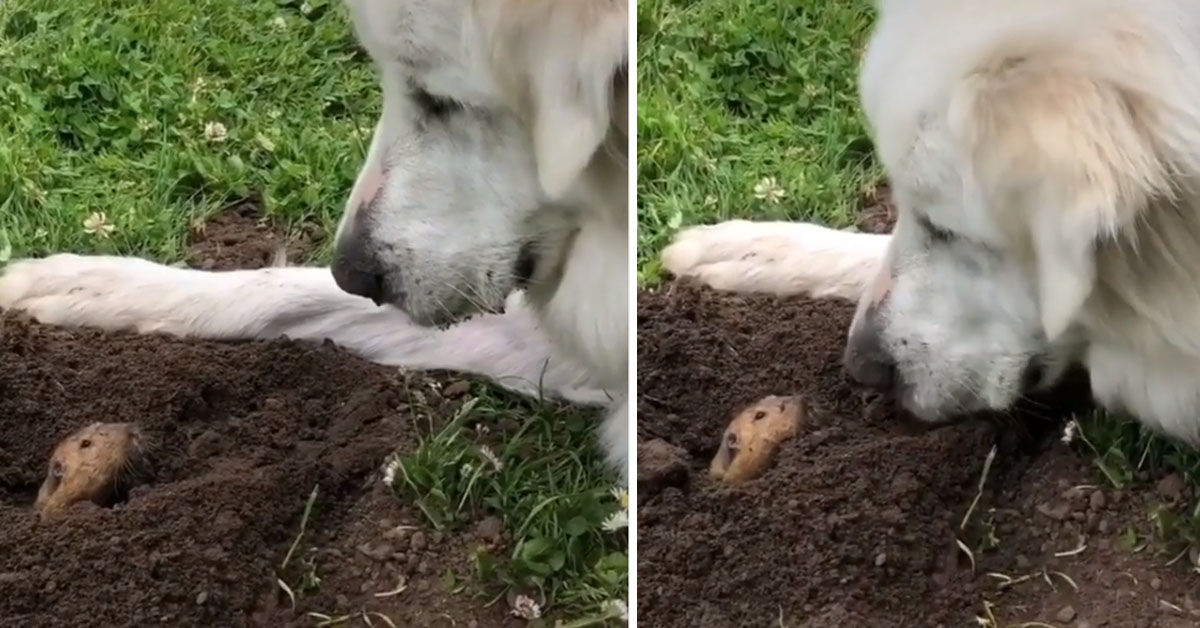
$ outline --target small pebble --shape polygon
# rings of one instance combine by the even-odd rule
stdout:
[[[469,392],[471,387],[471,383],[464,380],[460,380],[446,386],[442,391],[443,396],[448,399],[451,399],[459,397]]]
[[[1066,606],[1057,613],[1056,618],[1059,621],[1063,623],[1068,623],[1074,620],[1077,615],[1077,613],[1074,608],[1070,606]]]
[[[208,594],[206,591],[202,591],[197,594],[195,601],[196,605],[201,605],[205,604],[208,599]]]
[[[1106,505],[1106,498],[1101,490],[1096,490],[1091,495],[1089,499],[1089,507],[1094,511],[1102,510]]]
[[[1042,503],[1037,505],[1036,509],[1040,514],[1056,521],[1063,521],[1069,516],[1070,510],[1069,504],[1063,503],[1053,507],[1046,503]]]
[[[427,542],[425,534],[421,530],[413,533],[410,540],[410,547],[414,550],[422,550],[426,548]]]
[[[885,565],[887,558],[886,554],[881,552],[875,558],[874,563],[876,567],[881,567]]]
[[[1160,590],[1162,585],[1162,580],[1156,577],[1150,580],[1150,584],[1151,588],[1156,591]]]
[[[1172,473],[1160,479],[1156,486],[1159,496],[1167,500],[1177,501],[1181,498],[1185,488],[1185,484],[1183,479],[1178,473]]]
[[[498,543],[502,540],[503,532],[503,523],[500,518],[493,516],[488,516],[481,520],[476,524],[475,533],[478,538],[488,544],[494,544]]]

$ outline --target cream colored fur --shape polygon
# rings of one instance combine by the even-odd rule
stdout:
[[[1009,407],[1027,390],[1021,378],[1032,362],[1046,367],[1039,385],[1049,385],[1067,362],[1079,361],[1089,369],[1097,401],[1184,441],[1200,444],[1200,113],[1200,4],[1189,0],[972,0],[884,0],[860,77],[861,101],[900,208],[899,222],[893,236],[846,234],[811,225],[733,222],[684,230],[662,256],[667,269],[722,289],[833,295],[861,300],[849,347],[876,345],[895,366],[900,401],[920,418],[937,423],[976,409]]]

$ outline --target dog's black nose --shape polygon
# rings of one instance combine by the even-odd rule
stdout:
[[[367,298],[380,305],[384,302],[385,283],[383,274],[359,270],[347,264],[339,264],[335,263],[331,269],[336,283],[342,290],[350,294]]]
[[[340,289],[350,294],[370,299],[378,305],[391,302],[395,300],[388,289],[385,274],[371,270],[365,270],[375,265],[364,263],[368,260],[359,259],[352,256],[337,255],[331,269],[335,281]]]
[[[848,375],[859,384],[883,392],[889,392],[896,384],[896,364],[893,358],[883,347],[878,335],[869,329],[860,329],[852,333],[845,350],[843,358],[844,367]]]

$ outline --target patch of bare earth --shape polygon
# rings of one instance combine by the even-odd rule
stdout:
[[[1064,419],[1088,408],[1086,382],[1075,382],[1045,399],[1034,400],[1007,419],[978,420],[933,430],[916,429],[878,399],[853,389],[842,373],[840,353],[854,305],[842,301],[725,294],[676,282],[638,296],[638,617],[641,624],[664,628],[733,626],[945,628],[1030,625],[1066,628],[1200,626],[1200,606],[1188,561],[1128,546],[1129,532],[1149,533],[1148,511],[1157,504],[1189,502],[1178,481],[1117,491],[1106,484],[1088,456],[1059,442]],[[814,409],[801,435],[784,443],[773,466],[762,477],[734,487],[716,484],[707,474],[708,464],[733,413],[766,395],[804,394]],[[894,220],[885,191],[868,203],[878,221]],[[981,492],[978,485],[991,449],[997,450]]]
[[[382,486],[380,467],[393,449],[415,447],[418,425],[451,416],[468,397],[468,387],[453,377],[404,373],[365,362],[333,346],[287,341],[220,343],[43,327],[10,313],[0,324],[0,625],[30,627],[90,626],[259,627],[316,626],[325,617],[344,620],[338,626],[491,627],[523,625],[507,615],[503,603],[488,607],[473,579],[472,553],[481,547],[504,552],[505,534],[492,524],[448,532],[431,529],[417,507]],[[150,478],[113,509],[79,503],[58,519],[39,521],[31,506],[55,443],[75,429],[96,421],[138,423],[153,443]],[[217,269],[266,266],[286,239],[267,228],[245,204],[207,225],[198,235],[190,258],[198,266]],[[300,532],[305,503],[315,486],[318,494],[304,534],[285,568],[283,561]],[[295,605],[279,584],[280,579],[296,594]]]

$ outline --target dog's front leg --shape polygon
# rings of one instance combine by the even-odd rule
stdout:
[[[589,404],[609,404],[612,398],[581,367],[555,352],[520,295],[514,295],[505,314],[480,316],[443,330],[415,325],[403,311],[344,293],[336,285],[328,269],[295,267],[221,272],[209,272],[171,267],[136,258],[64,254],[12,262],[0,277],[0,308],[23,310],[39,321],[51,325],[93,327],[113,331],[130,331],[219,340],[290,338],[301,340],[330,340],[370,361],[413,369],[446,369],[485,376],[514,391]]]
[[[875,276],[884,258],[890,236],[840,231],[810,223],[734,221],[682,229],[662,254],[663,268],[677,277],[695,279],[718,290],[818,297],[840,297],[856,301]]]

